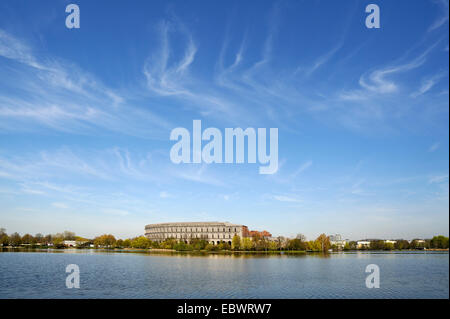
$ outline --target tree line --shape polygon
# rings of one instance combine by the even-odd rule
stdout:
[[[205,240],[199,239],[191,239],[188,243],[171,238],[161,242],[152,241],[144,236],[138,236],[133,238],[123,239],[116,239],[112,234],[106,234],[90,239],[81,237],[70,231],[65,231],[62,233],[43,235],[39,233],[35,235],[27,234],[22,236],[17,232],[7,235],[5,228],[0,228],[0,246],[7,246],[18,247],[22,246],[37,247],[44,247],[65,248],[64,241],[76,241],[76,248],[109,248],[114,249],[118,248],[155,249],[170,249],[180,251],[197,251],[201,250],[212,251],[230,250],[235,251],[303,251],[325,252],[331,249],[335,250],[339,248],[332,244],[329,238],[326,234],[322,234],[314,240],[307,241],[305,235],[299,234],[295,238],[291,239],[280,236],[273,239],[269,239],[261,236],[247,237],[242,238],[237,235],[234,236],[230,244],[224,241],[216,245],[214,245]],[[347,242],[344,247],[339,247],[345,250],[387,250],[418,249],[449,249],[449,241],[448,237],[442,236],[436,236],[431,239],[423,240],[413,240],[410,242],[406,240],[398,240],[394,243],[386,242],[382,240],[371,240],[369,246],[358,247],[356,241]]]

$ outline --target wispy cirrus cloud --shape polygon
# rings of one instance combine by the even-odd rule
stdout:
[[[75,64],[49,56],[43,58],[36,54],[32,48],[23,41],[0,29],[0,62],[14,61],[0,78],[2,85],[0,89],[0,127],[13,131],[20,130],[33,130],[33,125],[42,126],[60,131],[82,134],[92,133],[97,128],[108,131],[113,131],[125,134],[151,137],[155,136],[156,129],[164,130],[171,126],[168,121],[145,109],[129,105],[126,97],[115,88],[108,87],[101,83],[96,77],[80,68]],[[151,125],[153,130],[149,129]]]
[[[184,100],[189,103],[185,106],[190,106],[196,110],[203,116],[210,116],[223,119],[223,114],[225,114],[230,118],[238,117],[240,113],[236,109],[236,105],[229,99],[225,97],[221,93],[211,89],[209,84],[202,81],[191,74],[191,65],[194,63],[197,49],[192,36],[185,26],[178,20],[174,21],[164,21],[160,23],[158,30],[160,41],[159,48],[147,60],[143,68],[143,72],[147,81],[147,87],[151,92],[164,97],[171,97]],[[179,59],[172,63],[171,61],[177,58],[173,56],[175,52],[170,46],[174,37],[179,41],[184,44],[184,50],[183,54]]]
[[[441,14],[440,15],[432,24],[428,29],[428,32],[432,31],[439,28],[445,24],[448,23],[449,19],[449,1],[447,0],[436,0],[435,3],[439,6],[441,10]]]
[[[439,80],[443,78],[446,74],[445,72],[441,72],[437,74],[430,77],[428,77],[422,80],[422,83],[419,89],[411,94],[412,97],[415,98],[424,94],[431,90]]]
[[[295,73],[302,72],[304,76],[308,77],[310,76],[317,70],[328,62],[342,47],[344,43],[341,41],[335,46],[330,50],[321,56],[313,63],[311,67],[307,68],[301,67],[296,70]]]
[[[439,150],[440,144],[441,143],[437,142],[435,143],[434,143],[429,147],[428,152],[433,152],[437,150],[438,148]]]
[[[302,202],[302,200],[294,196],[290,195],[273,195],[272,198],[277,201],[284,202],[294,203],[298,203]]]
[[[308,169],[312,166],[313,162],[314,161],[310,160],[301,165],[291,176],[291,178],[295,178],[296,177],[303,172]]]
[[[445,181],[448,180],[449,176],[448,174],[443,174],[441,175],[436,175],[429,178],[428,183],[431,184],[436,183],[440,183]]]
[[[413,59],[405,63],[402,63],[373,71],[368,75],[364,75],[360,77],[359,83],[361,86],[369,91],[380,94],[391,93],[397,91],[398,87],[396,83],[387,77],[399,73],[406,72],[417,68],[423,65],[426,61],[428,55],[432,50],[439,42],[437,42],[427,49],[421,54]]]

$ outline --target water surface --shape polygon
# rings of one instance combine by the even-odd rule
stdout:
[[[324,255],[309,254],[292,256],[282,255],[211,255],[201,256],[185,254],[163,255],[90,251],[84,250],[64,250],[56,253],[42,252],[0,252],[0,298],[449,298],[449,253],[412,252],[402,253],[344,253]],[[377,264],[380,269],[380,289],[368,289],[365,284],[366,276],[365,269],[368,264]],[[66,289],[66,269],[67,264],[77,264],[80,270],[80,289]]]

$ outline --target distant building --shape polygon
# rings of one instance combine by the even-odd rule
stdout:
[[[253,238],[254,237],[258,237],[268,239],[272,237],[272,234],[267,231],[264,230],[260,232],[261,231],[252,230],[250,231],[249,232],[249,236]]]
[[[75,240],[64,240],[63,243],[66,247],[76,247],[77,245]]]
[[[394,244],[398,242],[394,240],[393,240],[384,240],[384,243],[387,244]]]
[[[329,236],[330,242],[333,241],[338,241],[342,240],[342,236],[339,234],[335,234],[337,235],[331,235]]]
[[[180,241],[189,242],[193,239],[202,239],[207,241],[212,244],[218,244],[221,242],[225,242],[231,244],[233,238],[236,234],[241,237],[249,237],[249,232],[247,226],[225,222],[182,222],[178,223],[170,223],[150,224],[145,226],[145,236],[151,240],[160,242],[169,239],[174,239]]]
[[[363,248],[369,248],[370,246],[370,241],[366,241],[364,240],[362,241],[357,241],[357,247],[358,249]]]
[[[341,235],[339,234],[335,234],[337,235],[331,235],[329,236],[330,244],[335,246],[339,249],[343,249],[345,245],[348,241],[349,240],[343,240]]]

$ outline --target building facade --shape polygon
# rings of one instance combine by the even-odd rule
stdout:
[[[366,240],[361,240],[363,241],[357,241],[357,247],[358,249],[365,248],[369,248],[370,246],[370,241]]]
[[[265,230],[261,231],[251,230],[249,232],[249,237],[257,237],[261,238],[268,239],[272,237],[272,234]]]
[[[342,239],[342,236],[339,234],[334,234],[336,235],[331,235],[329,236],[330,244],[336,246],[337,249],[343,249],[348,241],[348,239]]]
[[[200,239],[205,240],[212,244],[217,244],[221,242],[225,242],[230,244],[235,234],[241,237],[241,238],[250,236],[247,226],[225,222],[182,222],[180,223],[168,223],[150,224],[145,226],[145,236],[151,240],[161,242],[167,239],[174,239],[180,241],[189,242],[193,239]]]

